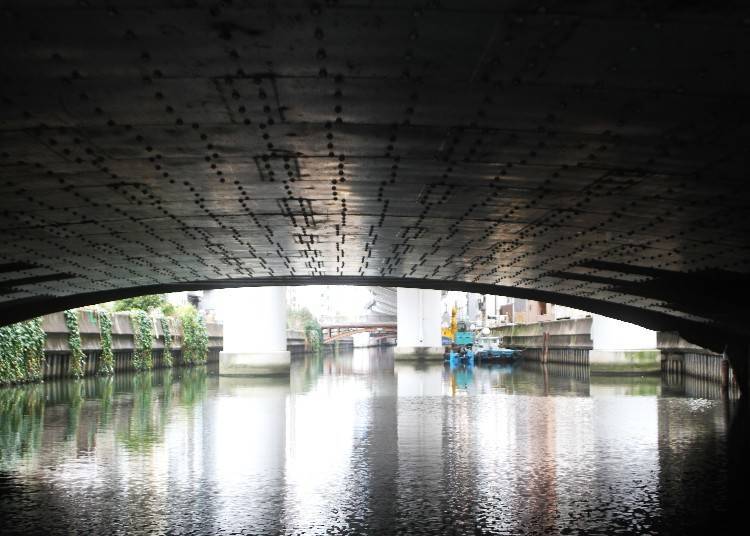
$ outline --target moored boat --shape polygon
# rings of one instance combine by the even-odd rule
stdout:
[[[474,348],[477,359],[484,361],[513,362],[519,357],[521,351],[502,346],[502,341],[500,337],[487,336],[478,338],[475,344]]]
[[[446,352],[444,356],[444,360],[452,365],[460,363],[473,364],[476,354],[469,348],[464,348],[458,349],[452,348]]]

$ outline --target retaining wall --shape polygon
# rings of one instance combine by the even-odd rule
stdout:
[[[287,332],[287,349],[293,357],[301,356],[312,351],[307,345],[304,331],[288,329]]]
[[[45,347],[45,363],[43,369],[43,379],[70,377],[70,357],[69,334],[63,312],[43,316],[42,327],[47,337]],[[129,313],[113,313],[112,318],[112,344],[115,372],[126,371],[133,371],[132,359],[134,347],[134,336]],[[86,375],[95,374],[97,362],[101,354],[100,333],[96,311],[79,310],[78,314],[82,348],[86,357],[84,370]],[[223,341],[223,329],[221,324],[206,323],[209,340],[208,362],[218,362],[219,356]],[[160,321],[154,321],[152,329],[154,335],[152,356],[154,369],[163,367],[164,338]],[[173,366],[182,366],[182,333],[179,321],[169,318],[169,322],[172,339]]]
[[[588,317],[584,318],[549,321],[526,324],[503,326],[492,330],[493,334],[503,336],[504,345],[523,349],[524,358],[541,362],[589,366],[592,374],[660,374],[659,352],[655,349],[647,350],[610,350],[594,349],[594,341],[592,335],[595,322],[601,321],[601,317]]]
[[[712,381],[727,389],[738,390],[736,380],[727,359],[723,355],[712,352],[690,343],[681,337],[675,332],[658,332],[657,337],[657,345],[661,353],[661,369],[663,373],[673,375],[683,374],[690,377],[704,379]]]
[[[569,319],[541,322],[530,324],[517,324],[498,327],[491,330],[493,335],[502,336],[504,346],[523,349],[523,354],[526,359],[542,362],[579,365],[588,365],[590,352],[593,346],[591,335],[592,318]]]

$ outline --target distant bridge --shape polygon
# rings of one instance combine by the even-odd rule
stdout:
[[[350,337],[358,333],[371,333],[383,336],[396,336],[396,332],[397,322],[365,322],[337,323],[325,324],[320,327],[323,333],[323,342],[327,343],[347,337]]]

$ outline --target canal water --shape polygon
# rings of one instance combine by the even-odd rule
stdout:
[[[682,534],[713,527],[727,517],[728,439],[735,406],[731,401],[687,396],[684,386],[665,385],[659,378],[591,378],[584,368],[527,364],[452,369],[440,364],[394,362],[391,351],[357,350],[353,354],[296,360],[289,380],[224,378],[202,367],[0,389],[0,533],[101,534]]]

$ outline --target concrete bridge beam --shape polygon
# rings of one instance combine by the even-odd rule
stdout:
[[[397,345],[395,351],[395,359],[411,359],[415,358],[434,359],[442,359],[443,353],[441,329],[441,298],[440,291],[408,288],[397,288]]]
[[[220,355],[220,375],[284,375],[289,374],[291,358],[287,349],[286,330],[286,287],[255,287],[249,288],[228,289],[221,291],[221,307],[224,326],[224,349]]]

